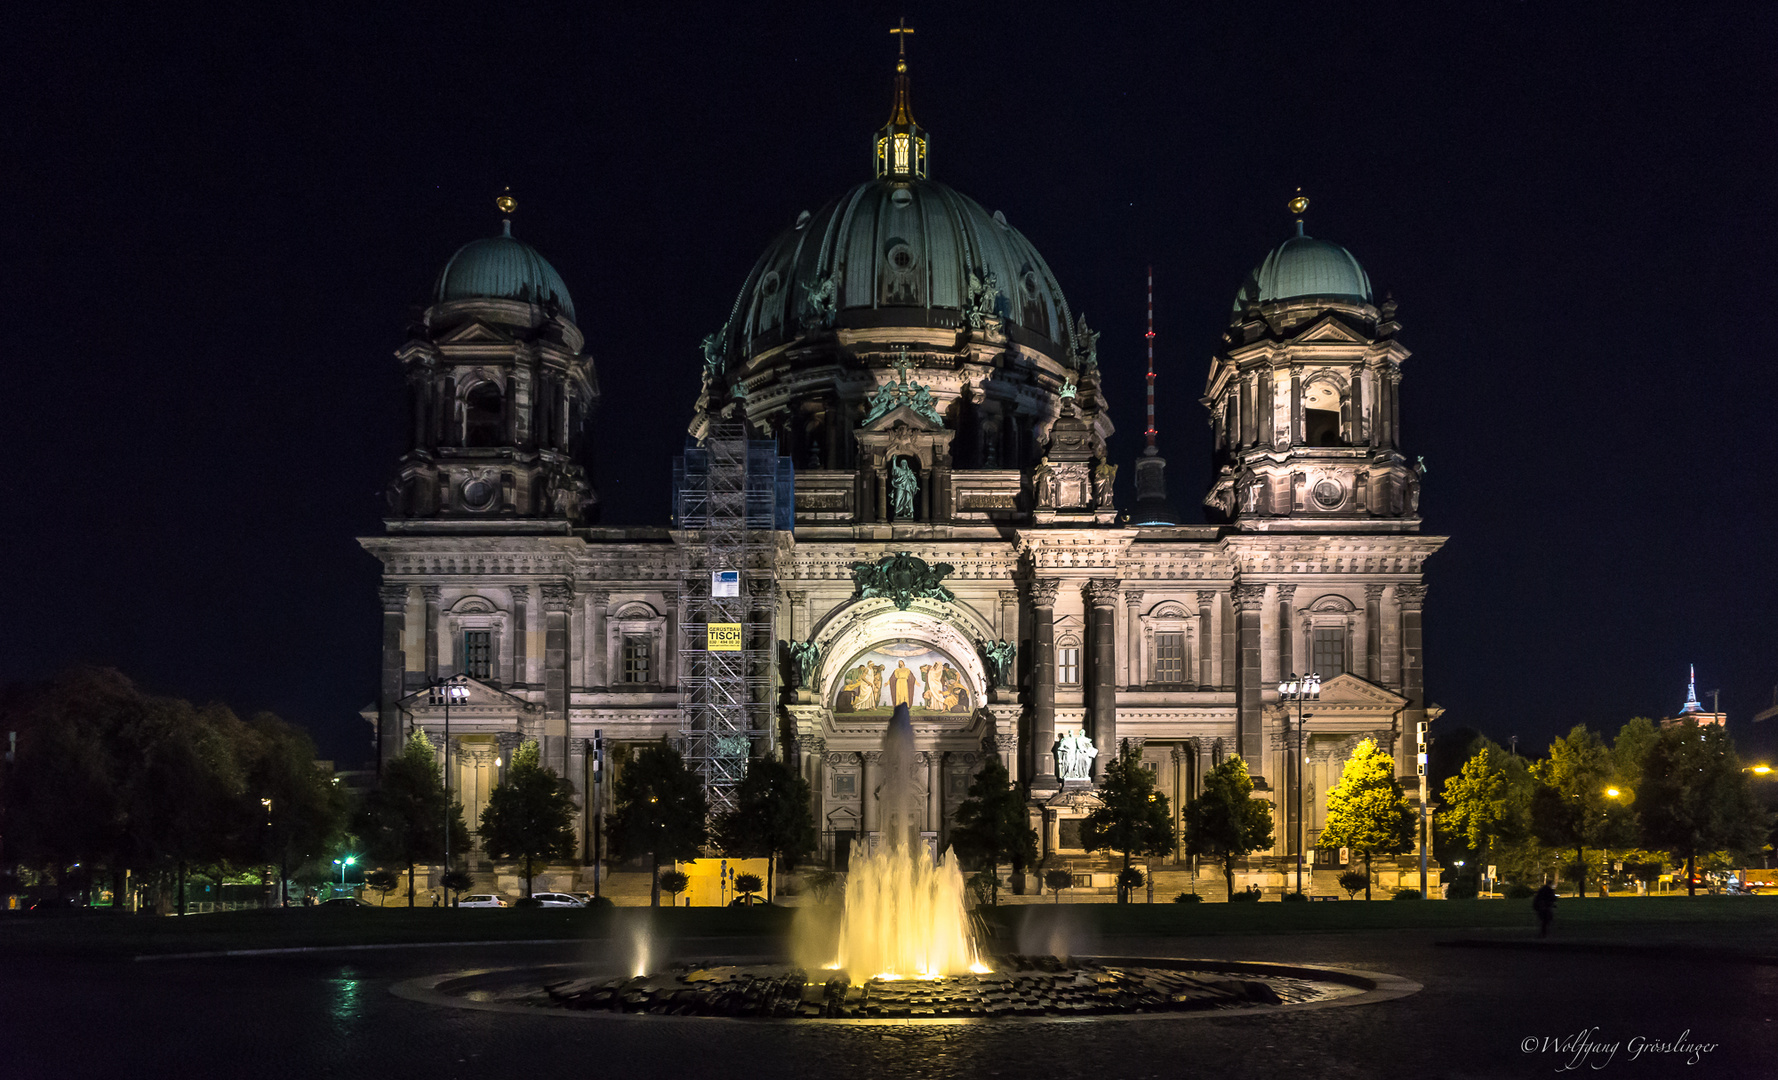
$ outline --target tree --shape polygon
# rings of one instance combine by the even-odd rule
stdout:
[[[685,765],[682,755],[663,737],[661,741],[641,748],[619,772],[613,787],[615,806],[607,827],[615,856],[622,859],[648,858],[653,883],[651,904],[658,908],[660,896],[659,869],[663,862],[697,858],[707,835],[707,802],[700,777]]]
[[[1528,830],[1527,819],[1531,779],[1523,760],[1489,740],[1481,739],[1475,753],[1442,785],[1445,808],[1436,815],[1436,826],[1448,837],[1466,847],[1478,865],[1486,865],[1496,844],[1524,837]]]
[[[1061,891],[1072,886],[1072,874],[1069,870],[1057,868],[1046,871],[1044,878],[1044,884],[1051,889],[1051,893],[1058,905]]]
[[[1612,754],[1601,739],[1582,725],[1576,725],[1567,736],[1558,738],[1550,745],[1550,757],[1532,766],[1534,782],[1530,804],[1530,825],[1540,842],[1575,854],[1569,865],[1577,882],[1577,896],[1584,897],[1587,872],[1586,851],[1615,841],[1627,845],[1632,842],[1629,834],[1630,814],[1621,790],[1614,787],[1615,772]]]
[[[1164,856],[1172,853],[1177,843],[1167,797],[1156,790],[1154,774],[1142,765],[1139,752],[1129,740],[1124,740],[1117,759],[1105,768],[1097,796],[1101,803],[1083,819],[1081,831],[1083,845],[1090,850],[1115,850],[1122,853],[1122,866],[1118,881],[1118,903],[1129,902],[1129,875],[1132,856]]]
[[[399,885],[399,877],[394,873],[386,869],[378,868],[364,874],[364,885],[380,894],[379,907],[386,899],[387,895]]]
[[[365,799],[355,829],[363,838],[369,855],[377,862],[405,867],[408,879],[408,902],[413,907],[415,898],[414,869],[420,861],[444,861],[447,809],[439,762],[424,731],[416,728],[399,756],[384,764],[378,786]],[[465,852],[470,842],[460,802],[449,805],[450,849]]]
[[[1327,823],[1318,841],[1321,847],[1335,848],[1344,847],[1364,857],[1367,900],[1371,899],[1372,859],[1374,855],[1402,853],[1412,848],[1416,831],[1414,817],[1401,787],[1394,774],[1394,759],[1380,750],[1373,739],[1362,739],[1344,766],[1339,784],[1329,793]]]
[[[279,905],[284,906],[287,882],[293,866],[321,856],[335,846],[347,822],[347,796],[331,778],[323,773],[315,759],[315,747],[309,736],[269,713],[259,713],[246,724],[244,758],[246,796],[251,800],[262,798],[272,800],[265,817],[265,850],[279,872]]]
[[[1003,862],[1011,862],[1015,873],[1022,873],[1025,866],[1036,861],[1036,831],[1030,826],[1025,797],[1011,782],[1007,769],[996,753],[985,753],[984,763],[967,789],[965,801],[959,805],[950,835],[952,849],[962,857],[985,865],[989,872],[991,903],[998,904],[998,865]]]
[[[731,858],[767,858],[766,898],[769,903],[774,894],[776,861],[782,856],[793,870],[796,859],[814,850],[818,836],[812,813],[812,794],[809,783],[790,764],[775,758],[756,758],[749,761],[747,774],[736,790],[736,809],[715,816],[712,839],[718,851]]]
[[[687,875],[675,869],[662,870],[658,876],[659,888],[672,894],[673,898],[672,903],[676,907],[677,896],[686,890],[689,884],[689,879]]]
[[[736,876],[734,880],[735,889],[741,898],[750,906],[753,902],[753,896],[761,890],[763,883],[757,874],[744,873]]]
[[[1698,856],[1720,850],[1753,851],[1761,847],[1771,826],[1771,818],[1759,805],[1725,728],[1715,725],[1701,728],[1689,718],[1685,723],[1659,730],[1644,757],[1640,797],[1642,838],[1649,847],[1666,849],[1686,865],[1689,895],[1695,896]]]
[[[1338,884],[1342,890],[1346,891],[1349,899],[1353,898],[1358,890],[1366,889],[1368,899],[1369,884],[1370,880],[1368,874],[1355,871],[1341,872],[1337,879]]]
[[[575,845],[574,823],[577,812],[570,785],[541,763],[539,744],[533,740],[522,743],[514,752],[503,782],[491,792],[481,817],[480,830],[483,846],[491,858],[522,861],[525,880],[525,896],[532,896],[535,860],[572,856]]]
[[[1232,755],[1206,773],[1203,794],[1187,803],[1184,813],[1184,835],[1188,854],[1215,859],[1222,869],[1229,898],[1234,896],[1234,869],[1236,861],[1273,843],[1272,806],[1266,800],[1252,797],[1253,785],[1243,757]]]

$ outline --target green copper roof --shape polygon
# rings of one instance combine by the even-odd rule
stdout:
[[[1239,314],[1250,302],[1269,303],[1310,298],[1367,304],[1372,302],[1371,286],[1365,270],[1348,251],[1339,245],[1303,235],[1300,231],[1269,253],[1243,284],[1234,302],[1234,311]]]
[[[528,245],[506,234],[472,241],[458,250],[440,272],[434,290],[435,301],[439,303],[468,299],[491,298],[520,300],[539,305],[552,298],[569,320],[574,320],[574,308],[564,283],[552,265]]]

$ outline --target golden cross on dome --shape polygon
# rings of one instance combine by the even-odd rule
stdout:
[[[898,35],[898,42],[900,63],[905,65],[905,51],[906,35],[912,35],[916,30],[905,26],[905,16],[898,19],[898,26],[890,29],[891,35]]]

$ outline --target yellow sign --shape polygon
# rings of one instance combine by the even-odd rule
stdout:
[[[707,651],[742,651],[742,624],[720,623],[708,624],[707,635]]]

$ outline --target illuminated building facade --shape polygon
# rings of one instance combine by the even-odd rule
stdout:
[[[794,214],[748,275],[726,323],[705,340],[703,384],[688,433],[706,444],[729,421],[794,465],[793,506],[741,574],[742,596],[770,616],[779,661],[762,675],[771,719],[733,752],[784,755],[811,781],[825,856],[842,863],[850,841],[877,833],[874,771],[887,715],[898,701],[913,707],[929,836],[941,845],[972,776],[991,753],[1026,787],[1044,851],[1083,861],[1078,821],[1094,805],[1093,780],[1128,740],[1178,812],[1216,761],[1239,754],[1280,811],[1274,865],[1294,861],[1294,793],[1301,784],[1311,848],[1343,762],[1362,737],[1376,736],[1411,778],[1415,722],[1430,718],[1422,666],[1423,565],[1443,539],[1420,535],[1420,468],[1401,451],[1398,390],[1404,359],[1393,302],[1376,303],[1366,273],[1345,249],[1295,230],[1242,283],[1205,386],[1219,469],[1206,501],[1214,524],[1188,525],[1118,511],[1105,441],[1113,432],[1095,334],[1070,307],[1051,268],[1007,217],[930,178],[927,133],[913,121],[905,61],[898,63],[892,117],[871,143],[874,176],[817,209]],[[688,657],[707,646],[703,627],[688,623],[688,548],[699,538],[685,529],[595,527],[581,521],[592,491],[566,457],[599,390],[564,287],[536,252],[507,236],[468,245],[447,267],[424,321],[398,355],[411,377],[414,443],[392,488],[387,534],[362,541],[383,564],[383,685],[370,710],[388,756],[416,723],[441,738],[445,711],[426,689],[442,676],[470,675],[473,699],[452,707],[453,782],[473,820],[518,738],[541,739],[546,761],[586,792],[588,742],[596,729],[614,751],[681,732]],[[1287,673],[1321,674],[1300,777],[1275,687]],[[1138,470],[1142,489],[1164,503],[1163,460],[1150,452]]]

